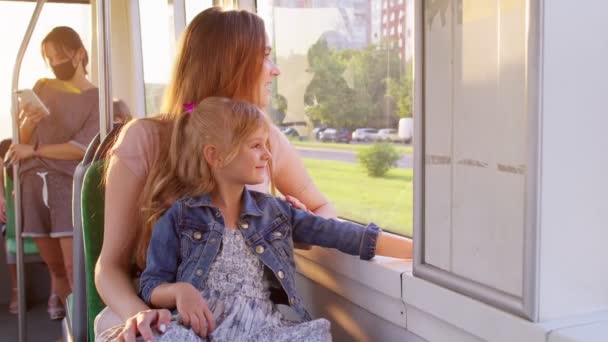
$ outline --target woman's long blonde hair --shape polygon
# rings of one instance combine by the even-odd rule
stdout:
[[[265,114],[255,105],[219,97],[209,97],[199,103],[191,113],[185,112],[177,118],[173,127],[170,140],[167,167],[149,176],[144,187],[144,200],[142,208],[143,224],[143,231],[138,242],[136,255],[138,264],[143,265],[153,226],[160,216],[177,200],[184,197],[201,195],[213,191],[216,185],[211,168],[205,159],[203,150],[206,145],[211,145],[215,146],[222,158],[224,164],[229,164],[237,155],[241,146],[253,133],[262,128],[268,131],[270,126]],[[269,160],[269,175],[273,166]]]
[[[140,200],[143,210],[140,219],[142,229],[136,254],[136,262],[139,267],[145,266],[145,253],[150,238],[152,224],[178,191],[166,177],[172,158],[176,157],[175,153],[184,154],[183,150],[175,152],[161,142],[169,140],[174,126],[182,122],[185,104],[198,103],[209,97],[215,96],[228,98],[253,104],[261,108],[260,90],[262,73],[266,47],[266,34],[263,20],[255,14],[241,10],[225,11],[218,7],[213,7],[198,14],[187,27],[181,37],[171,79],[165,92],[160,115],[150,120],[160,125],[160,141],[158,150],[152,161],[146,184]]]

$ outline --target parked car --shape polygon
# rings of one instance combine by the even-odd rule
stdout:
[[[327,126],[321,126],[313,129],[312,134],[314,139],[316,140],[320,140],[320,136],[322,132],[328,128]]]
[[[354,131],[352,135],[352,140],[355,141],[363,141],[367,142],[376,140],[378,131],[377,129],[369,128],[359,128]]]
[[[300,136],[297,130],[292,127],[286,127],[281,129],[282,133],[286,135],[289,138],[295,138],[299,139],[300,137]]]
[[[328,128],[324,130],[320,133],[319,140],[326,142],[330,141],[335,142],[341,142],[350,143],[351,139],[351,132],[346,129],[338,129]]]
[[[394,142],[400,142],[404,140],[398,135],[398,130],[396,129],[392,129],[388,128],[386,129],[380,129],[378,132],[377,137],[377,141]]]

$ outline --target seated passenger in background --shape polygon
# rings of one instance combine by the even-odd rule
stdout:
[[[4,158],[12,142],[10,139],[5,139],[0,142],[0,225],[2,228],[2,234],[3,238],[6,238],[6,233],[7,211],[7,207],[4,184]],[[8,251],[8,247],[5,239],[2,243],[6,252],[6,258],[11,284],[11,297],[9,305],[9,312],[13,314],[18,314],[18,300],[17,296],[18,286],[16,279],[16,260]]]
[[[116,124],[124,124],[132,120],[132,117],[129,109],[125,102],[119,99],[113,99],[113,122]]]
[[[218,97],[211,97],[202,101],[191,113],[187,112],[177,119],[170,141],[171,160],[168,169],[149,177],[148,182],[169,190],[151,189],[152,206],[144,209],[149,223],[154,225],[147,252],[146,267],[141,277],[140,294],[147,304],[158,308],[177,309],[178,318],[167,327],[160,327],[164,334],[155,336],[156,341],[202,341],[204,337],[217,341],[331,341],[330,324],[326,319],[312,320],[296,291],[293,246],[295,242],[334,248],[368,261],[376,254],[405,258],[409,256],[409,247],[399,238],[386,234],[373,224],[366,226],[324,218],[296,208],[271,195],[249,190],[244,185],[263,183],[271,163],[269,139],[270,125],[266,116],[254,105]],[[281,291],[300,319],[300,323],[286,320],[270,298],[271,288]]]

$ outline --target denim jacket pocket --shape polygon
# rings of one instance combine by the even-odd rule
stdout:
[[[202,254],[202,250],[209,237],[210,233],[209,229],[203,226],[194,228],[192,227],[187,227],[181,230],[180,237],[180,247],[182,260],[187,261],[190,257]]]
[[[277,218],[271,225],[269,229],[264,233],[264,239],[269,242],[272,247],[278,251],[281,256],[291,261],[292,257],[290,252],[293,248],[292,243],[291,229],[287,221],[283,218]]]

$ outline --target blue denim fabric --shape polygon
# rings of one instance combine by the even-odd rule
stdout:
[[[310,320],[310,316],[304,307],[300,296],[296,293],[293,242],[335,248],[350,255],[359,255],[361,259],[368,260],[374,257],[377,239],[380,229],[372,223],[366,227],[353,223],[323,218],[295,208],[288,203],[270,195],[245,189],[242,198],[242,209],[239,220],[239,228],[252,252],[256,254],[273,275],[275,279],[271,279],[284,293],[290,305],[303,320]],[[187,282],[201,290],[211,265],[219,251],[225,226],[220,210],[212,206],[210,196],[205,195],[178,200],[155,224],[147,254],[147,265],[140,279],[140,293],[145,302],[150,304],[151,294],[156,287],[164,283]]]

